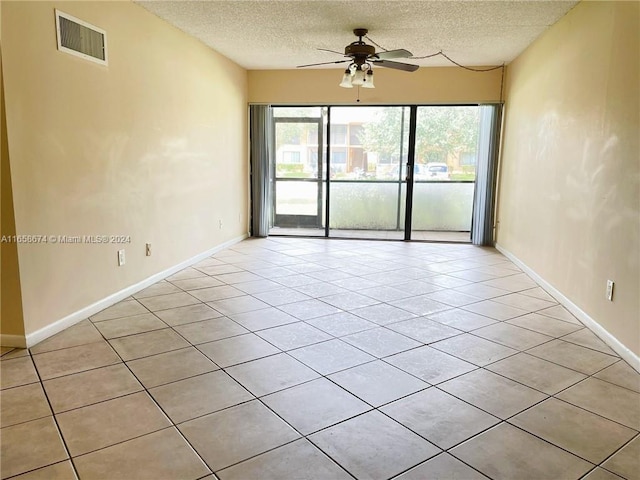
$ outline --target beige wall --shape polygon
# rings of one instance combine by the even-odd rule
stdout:
[[[481,73],[464,70],[456,67],[424,68],[412,73],[375,67],[375,89],[360,89],[361,104],[406,104],[487,103],[500,101],[502,69]],[[347,89],[338,87],[344,70],[328,69],[300,69],[298,70],[261,70],[249,71],[249,101],[253,103],[292,104],[349,104],[356,103],[358,92],[357,88]]]
[[[131,2],[20,2],[2,1],[2,41],[8,141],[17,234],[54,235],[130,235],[130,244],[20,244],[18,250],[25,328],[27,335],[110,295],[211,248],[247,233],[247,78],[246,71]],[[108,31],[109,67],[104,67],[56,50],[54,7]],[[117,267],[117,249],[126,249],[126,266]],[[152,242],[152,257],[145,257],[145,242]]]
[[[504,141],[501,170],[497,241],[561,292],[635,354],[640,354],[640,239],[640,235],[639,64],[639,2],[581,2],[558,23],[552,27],[509,66]],[[615,281],[614,302],[606,301],[605,294],[607,278]]]

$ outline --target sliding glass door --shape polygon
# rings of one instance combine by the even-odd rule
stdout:
[[[409,107],[331,107],[330,112],[329,134],[330,142],[330,156],[329,235],[335,237],[379,238],[404,239],[404,217],[406,194],[406,182],[401,172],[401,166],[407,162]]]
[[[491,236],[492,202],[495,180],[495,160],[499,106],[345,106],[323,107],[272,107],[272,127],[270,155],[270,234],[364,238],[470,242],[472,230],[484,225],[483,239]],[[477,190],[476,176],[482,180]]]
[[[469,241],[472,222],[473,204],[478,156],[478,143],[480,124],[480,106],[422,106],[417,108],[413,184],[413,193],[411,209],[411,239],[418,239]]]

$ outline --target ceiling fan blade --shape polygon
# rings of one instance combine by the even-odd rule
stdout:
[[[326,62],[310,64],[302,65],[297,66],[296,68],[302,68],[316,66],[332,64],[337,64],[352,61],[349,59],[346,60],[341,60],[330,62]]]
[[[333,53],[344,56],[344,52],[340,52],[333,50],[322,48],[317,48],[317,50],[322,51]]]
[[[419,69],[418,65],[407,64],[403,63],[386,60],[374,60],[373,63],[380,66],[395,69],[409,72],[413,72]]]
[[[395,49],[397,50],[392,50],[380,52],[377,53],[376,56],[378,59],[383,60],[397,58],[407,58],[413,56],[412,53],[405,49]]]

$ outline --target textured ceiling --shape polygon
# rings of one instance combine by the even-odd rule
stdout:
[[[576,4],[576,0],[530,1],[491,1],[475,0],[424,1],[420,0],[398,1],[366,0],[336,1],[229,0],[181,1],[152,0],[135,2],[156,15],[196,38],[247,69],[290,69],[302,64],[340,60],[340,55],[316,50],[322,48],[343,52],[345,45],[355,40],[352,30],[357,27],[368,28],[370,38],[385,49],[405,48],[418,57],[441,51],[460,63],[469,66],[496,65],[510,62],[550,26],[556,22]],[[400,60],[424,66],[451,66],[447,60],[440,56],[429,59],[417,60]]]

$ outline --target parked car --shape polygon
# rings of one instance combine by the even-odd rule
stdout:
[[[450,178],[448,166],[446,163],[433,162],[425,165],[421,165],[423,172],[421,179],[430,180],[449,180]]]

